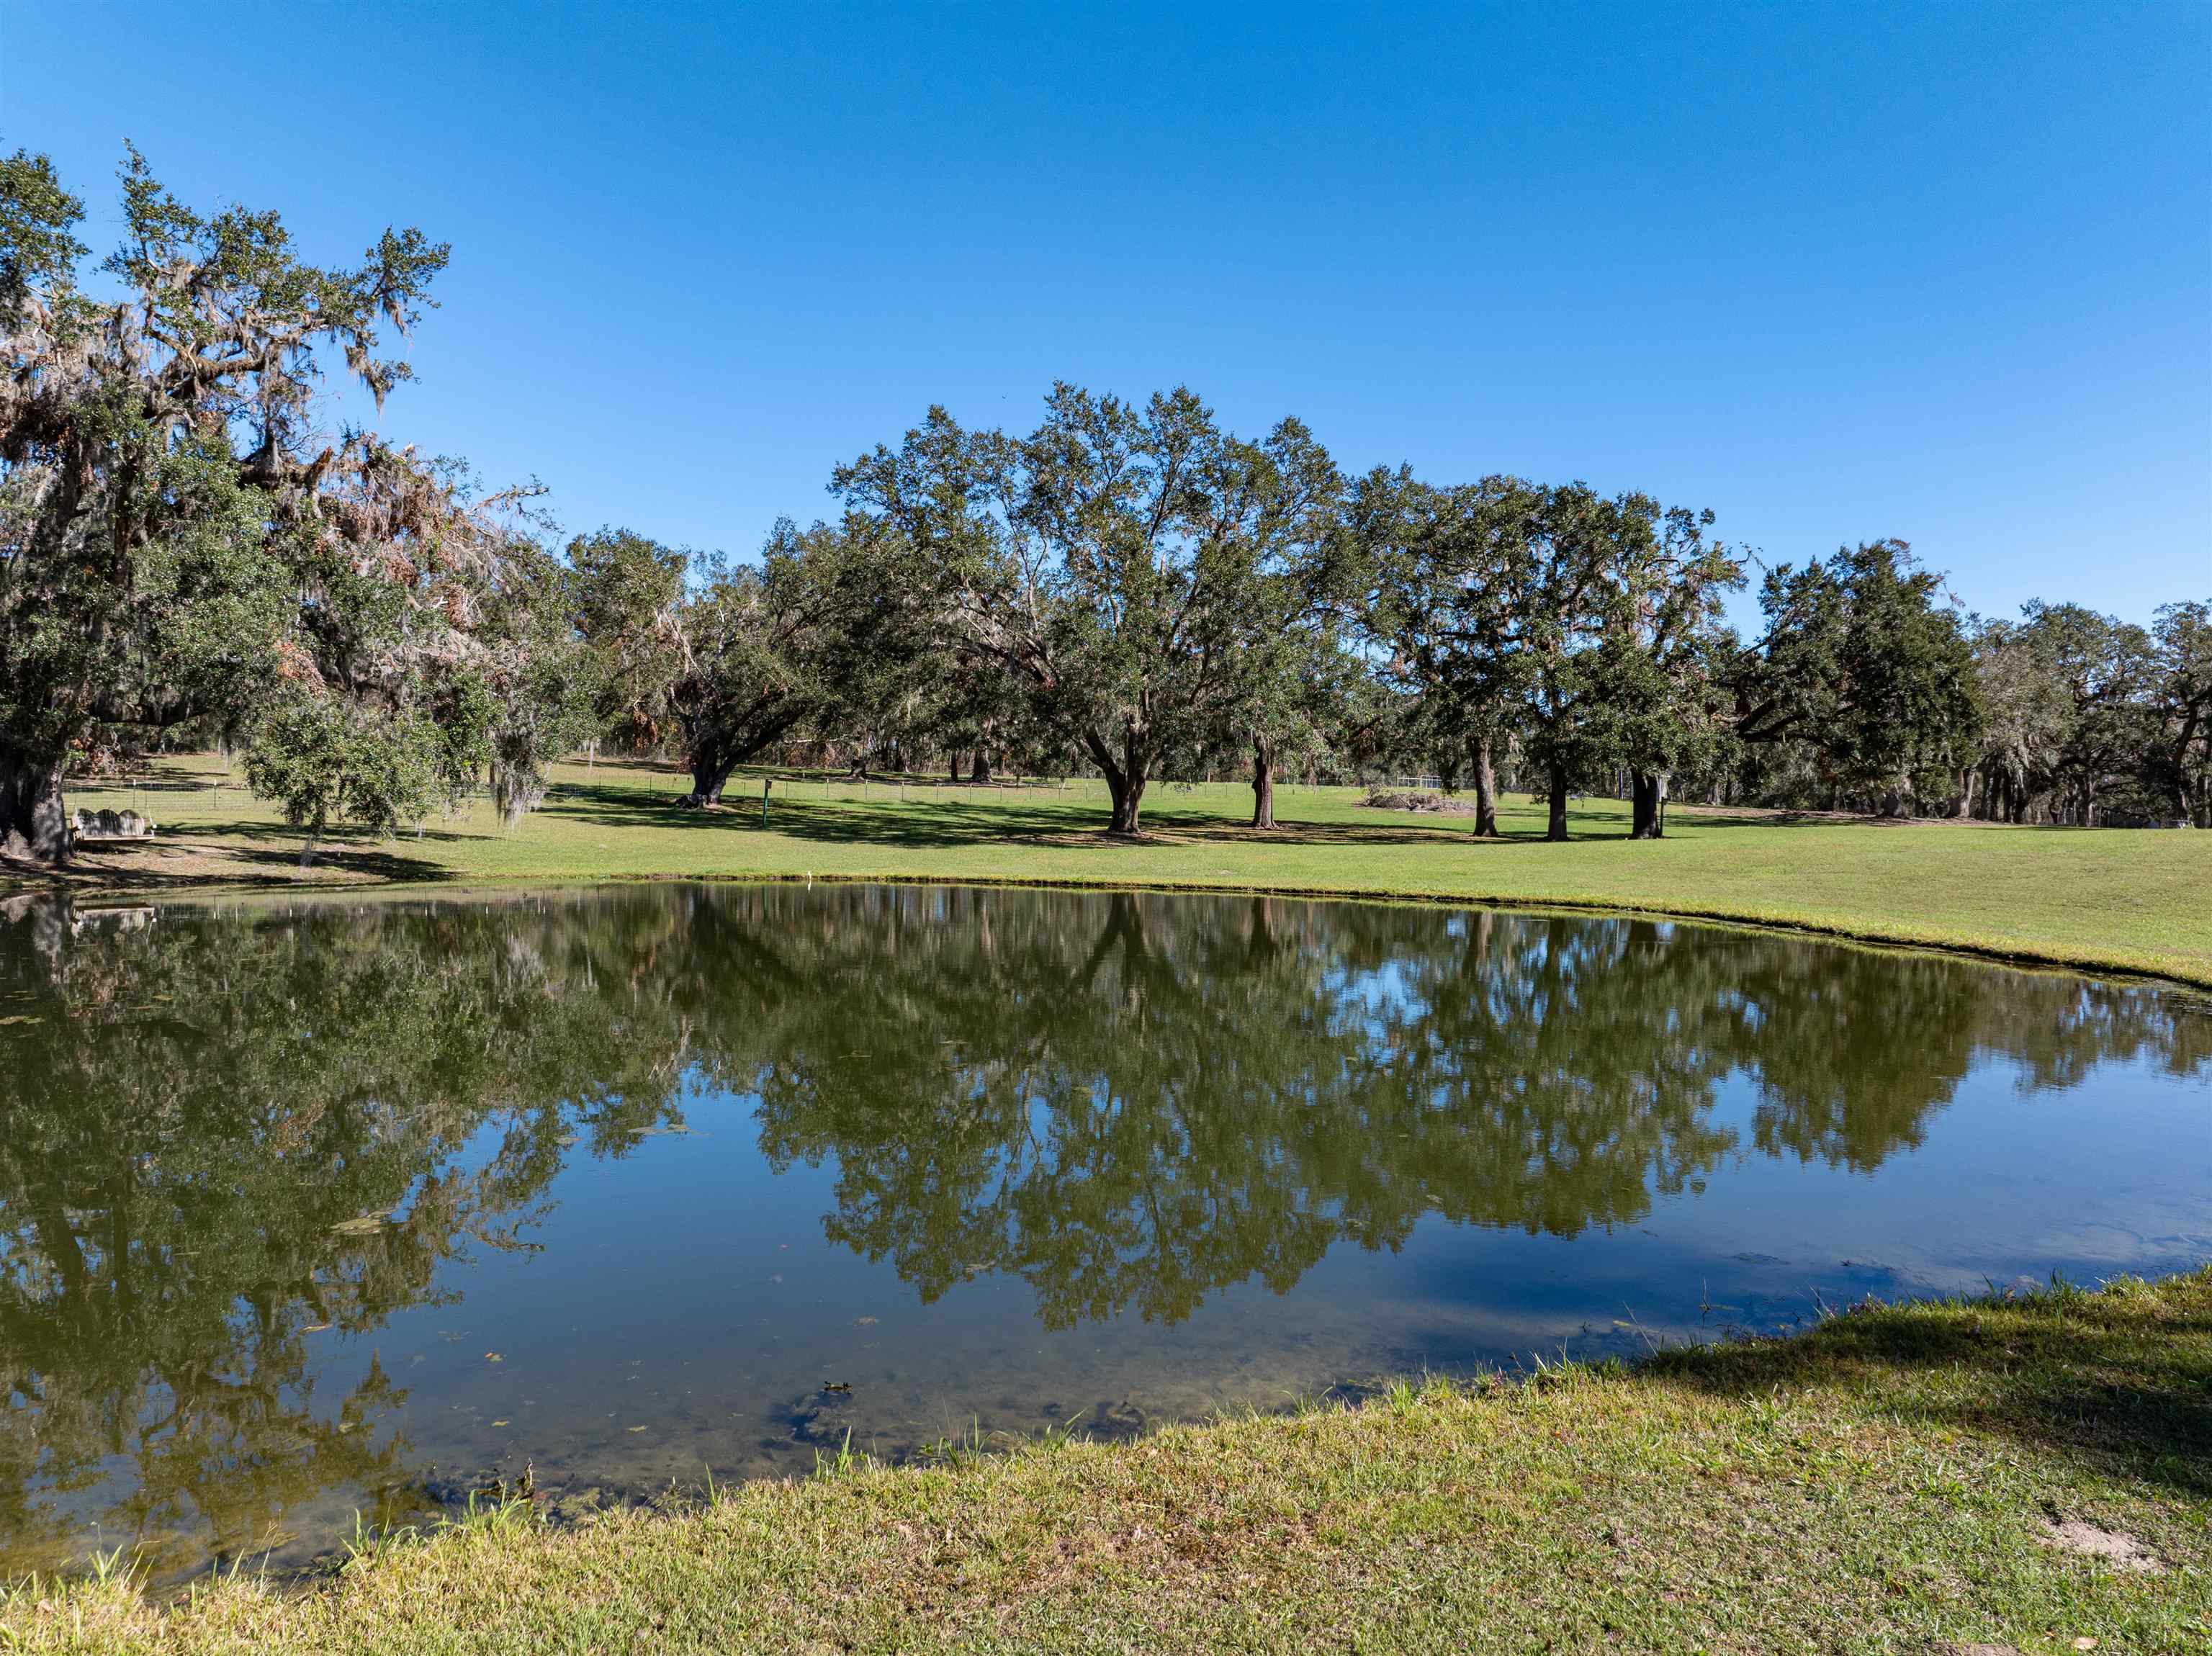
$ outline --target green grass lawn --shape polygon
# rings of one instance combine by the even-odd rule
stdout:
[[[1520,1384],[1408,1386],[1369,1403],[1170,1428],[1133,1444],[1054,1441],[892,1470],[858,1460],[801,1483],[743,1484],[676,1514],[620,1511],[566,1527],[520,1499],[429,1537],[376,1542],[335,1579],[302,1586],[233,1576],[167,1607],[145,1603],[128,1579],[23,1584],[0,1599],[0,1648],[69,1653],[1012,1650],[1946,1651],[2212,1652],[2212,1270],[2162,1283],[1977,1303],[1856,1310],[1796,1339],[1664,1354],[1633,1368],[1562,1369]],[[778,782],[763,828],[757,798],[708,815],[677,810],[667,772],[563,767],[548,807],[508,833],[481,806],[401,840],[334,840],[310,878],[472,884],[610,878],[789,877],[1132,883],[1607,907],[1740,919],[2212,982],[2212,834],[1895,825],[1678,811],[1663,843],[1627,841],[1624,806],[1583,803],[1569,845],[1542,844],[1540,811],[1516,798],[1497,842],[1474,840],[1464,822],[1370,812],[1347,790],[1285,790],[1280,834],[1251,834],[1242,787],[1158,788],[1142,844],[1105,840],[1098,787],[1000,789]],[[204,761],[182,761],[138,790],[73,795],[72,804],[137,805],[164,824],[155,846],[91,852],[69,881],[89,892],[294,884],[300,839]]]
[[[679,877],[860,877],[1223,888],[1613,907],[1794,925],[1862,937],[1948,946],[2027,960],[2136,971],[2212,986],[2212,834],[1778,818],[1759,813],[1675,810],[1662,842],[1629,841],[1625,804],[1596,798],[1577,804],[1567,845],[1543,843],[1541,809],[1516,794],[1501,814],[1502,840],[1477,841],[1464,820],[1362,810],[1354,789],[1284,787],[1278,798],[1280,833],[1249,831],[1249,791],[1241,786],[1155,786],[1146,798],[1147,840],[1133,845],[1106,840],[1102,785],[994,788],[778,781],[763,828],[757,778],[733,780],[729,808],[701,815],[672,805],[684,779],[665,768],[561,766],[547,806],[508,833],[484,804],[398,840],[333,840],[313,877],[475,883]],[[138,806],[163,824],[159,846],[89,852],[78,879],[94,887],[293,884],[301,838],[234,782],[216,791],[217,761],[168,761],[145,788],[73,792],[71,804]]]
[[[738,1485],[681,1513],[616,1513],[563,1530],[520,1500],[427,1538],[386,1539],[304,1592],[234,1575],[167,1609],[144,1604],[125,1581],[24,1585],[0,1604],[0,1647],[50,1653],[373,1652],[1312,1651],[1955,1652],[2201,1652],[2212,1647],[2212,1269],[2184,1278],[2000,1301],[1853,1310],[1795,1338],[1665,1354],[1639,1367],[1558,1370],[1518,1384],[1408,1386],[1369,1403],[1168,1429],[1132,1445],[1060,1441],[897,1471],[857,1461],[805,1481]]]

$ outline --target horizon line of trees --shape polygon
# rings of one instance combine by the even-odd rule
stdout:
[[[213,740],[243,751],[251,785],[313,837],[337,821],[391,833],[485,785],[512,822],[542,801],[551,761],[586,745],[678,756],[691,771],[690,805],[714,806],[738,766],[805,761],[869,770],[1098,774],[1110,796],[1109,833],[1136,834],[1152,783],[1235,773],[1252,783],[1255,828],[1272,828],[1276,779],[1354,779],[1412,768],[1475,793],[1478,833],[1494,833],[1501,786],[1547,798],[1549,838],[1564,840],[1576,792],[1625,792],[1638,838],[1662,834],[1668,798],[2078,824],[2212,822],[2212,603],[2175,602],[2145,628],[2072,604],[2030,604],[2017,621],[1962,614],[1903,541],[1881,538],[1760,573],[1758,627],[1745,636],[1723,613],[1757,561],[1714,537],[1712,513],[1502,475],[1448,486],[1382,467],[1350,477],[1297,419],[1240,438],[1182,386],[1138,403],[1058,383],[1030,433],[965,428],[943,409],[834,470],[835,520],[776,525],[757,565],[690,553],[614,527],[558,543],[531,487],[485,494],[463,466],[351,429],[326,440],[313,416],[327,355],[381,401],[412,374],[387,343],[415,322],[448,252],[414,230],[385,232],[356,267],[307,264],[273,213],[192,211],[163,190],[134,149],[122,169],[123,244],[97,267],[118,297],[95,297],[82,280],[82,206],[40,155],[0,158],[0,308],[9,368],[0,385],[0,846],[54,861],[68,855],[64,776],[163,739]]]

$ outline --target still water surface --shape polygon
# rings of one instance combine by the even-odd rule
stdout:
[[[123,1543],[169,1580],[226,1558],[307,1562],[369,1522],[412,1521],[482,1481],[531,1473],[571,1510],[716,1477],[804,1473],[842,1443],[905,1456],[938,1441],[1066,1426],[1101,1434],[1377,1380],[1792,1325],[1842,1301],[2185,1267],[2212,1257],[2212,1009],[2177,992],[1683,925],[1270,900],[868,888],[664,888],[473,901],[163,907],[105,917],[15,903],[0,926],[0,1573],[59,1567]]]

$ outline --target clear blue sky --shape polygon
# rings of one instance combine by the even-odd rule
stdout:
[[[1985,613],[2064,596],[2142,620],[2162,600],[2212,594],[2212,4],[1412,8],[713,5],[0,3],[0,142],[51,151],[112,237],[114,166],[128,136],[188,200],[277,207],[314,256],[349,258],[390,221],[452,242],[453,264],[411,354],[423,381],[392,402],[382,428],[505,480],[537,474],[568,529],[619,522],[674,543],[750,552],[775,517],[827,514],[829,469],[943,402],[966,422],[1028,424],[1054,376],[1133,394],[1187,381],[1242,430],[1297,412],[1351,469],[1401,460],[1443,482],[1503,470],[1715,507],[1724,535],[1790,561],[1884,534],[1907,537]]]

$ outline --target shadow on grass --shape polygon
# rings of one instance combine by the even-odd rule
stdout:
[[[768,826],[785,837],[832,844],[928,848],[994,844],[1110,850],[1133,846],[1194,842],[1297,846],[1382,846],[1467,844],[1472,846],[1541,846],[1541,834],[1510,834],[1493,840],[1477,840],[1468,828],[1430,822],[1281,822],[1273,831],[1255,830],[1238,818],[1180,810],[1171,798],[1151,810],[1145,834],[1133,840],[1105,834],[1106,814],[1097,800],[1062,801],[1046,796],[1021,798],[847,800],[770,795]],[[688,833],[757,829],[761,820],[758,796],[732,796],[718,809],[700,811],[678,805],[675,797],[621,786],[566,783],[556,789],[542,810],[545,815],[611,829],[647,828]],[[1615,813],[1571,813],[1577,840],[1626,840],[1627,820]]]
[[[74,893],[177,891],[210,887],[297,886],[304,889],[370,883],[431,883],[453,880],[457,872],[431,857],[406,854],[399,841],[379,841],[365,836],[327,836],[319,843],[309,869],[300,869],[302,838],[299,832],[263,822],[193,824],[188,839],[167,838],[138,844],[108,844],[80,847],[62,869],[25,859],[0,858],[0,885],[17,881],[30,888]],[[450,840],[462,836],[425,831],[425,840]]]
[[[1655,1354],[1641,1368],[1649,1378],[1726,1397],[1760,1396],[1808,1385],[1863,1387],[1899,1415],[2010,1439],[2103,1473],[2159,1483],[2196,1500],[2212,1498],[2212,1265],[2154,1284],[2126,1283],[2094,1293],[2063,1286],[2033,1295],[1934,1304],[1862,1307],[1833,1317],[1805,1334]]]
[[[302,829],[263,819],[234,819],[228,821],[198,821],[179,828],[179,834],[289,848],[295,859],[306,840]],[[453,843],[482,836],[452,829],[426,826],[419,832],[411,830],[393,839],[380,839],[374,834],[342,828],[329,828],[318,840],[316,857],[319,861],[330,855],[374,846],[397,846],[416,842],[435,844]]]
[[[368,880],[414,883],[433,883],[455,879],[457,871],[434,861],[387,850],[326,846],[319,848],[308,872],[311,879],[314,870],[323,868]],[[289,879],[299,871],[298,851],[255,848],[231,852],[231,859]]]
[[[1981,819],[1924,816],[1887,817],[1875,814],[1791,809],[1673,804],[1668,809],[1669,823],[1719,828],[1801,828],[1844,827],[1886,829],[1938,828],[1966,831],[1998,829],[2062,834],[2106,836],[2113,830],[2056,823],[2005,823]]]

